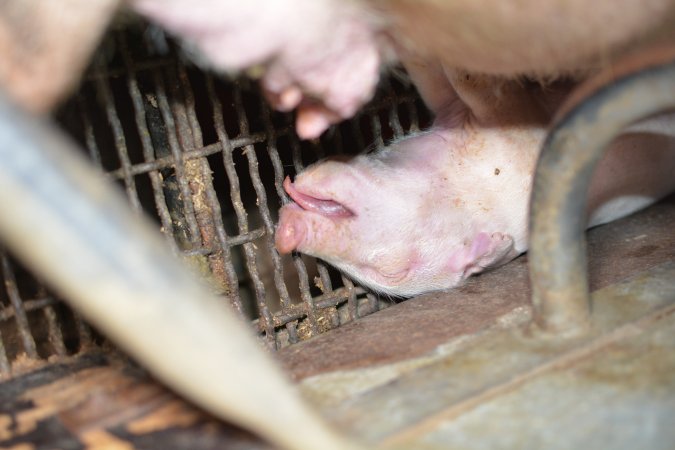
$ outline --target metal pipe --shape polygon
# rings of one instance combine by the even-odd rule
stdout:
[[[603,86],[569,110],[549,134],[539,158],[535,176],[531,202],[529,263],[535,313],[534,322],[541,330],[552,333],[577,334],[587,328],[590,312],[585,241],[587,194],[594,169],[607,146],[622,129],[636,121],[675,106],[675,57],[666,51],[667,61],[649,65],[641,70],[618,78],[613,83]],[[596,81],[590,83],[595,90],[601,84]],[[632,70],[636,64],[628,64]]]
[[[279,446],[290,449],[345,449],[357,447],[330,429],[300,398],[242,321],[178,262],[154,227],[129,209],[120,192],[96,172],[75,149],[73,144],[54,128],[20,112],[0,96],[0,237],[15,254],[60,292],[86,318],[166,384],[216,415],[253,430]]]

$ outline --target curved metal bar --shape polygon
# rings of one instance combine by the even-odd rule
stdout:
[[[176,260],[155,228],[145,219],[132,212],[119,192],[75,151],[73,144],[54,128],[20,112],[0,97],[0,238],[22,260],[62,293],[79,312],[165,383],[211,412],[259,433],[270,441],[286,449],[322,448],[331,449],[360,448],[335,432],[305,404],[271,359],[262,349],[244,323]]]
[[[529,265],[535,311],[534,322],[545,332],[575,334],[587,328],[590,312],[585,239],[587,194],[593,172],[606,147],[621,130],[635,121],[675,106],[675,60],[664,64],[647,68],[639,72],[628,75],[600,89],[570,111],[549,134],[540,156],[535,175],[531,204]]]

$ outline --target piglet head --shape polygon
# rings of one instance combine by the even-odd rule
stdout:
[[[439,164],[434,151],[425,152],[424,139],[433,141],[438,138],[424,136],[416,144],[414,153],[391,147],[376,154],[359,156],[349,161],[328,160],[315,164],[297,176],[293,183],[288,177],[284,183],[285,190],[295,202],[282,207],[275,239],[277,248],[282,254],[295,250],[318,257],[334,265],[363,284],[381,292],[397,296],[410,296],[426,291],[453,287],[470,275],[504,258],[512,249],[512,240],[507,236],[484,229],[477,215],[456,202],[456,191],[446,167]]]

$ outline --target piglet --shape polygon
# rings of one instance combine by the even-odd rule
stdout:
[[[507,81],[497,78],[472,76],[418,60],[407,66],[426,102],[436,113],[435,123],[429,130],[406,137],[372,153],[358,156],[348,161],[328,160],[314,164],[298,175],[293,183],[287,178],[283,185],[294,202],[282,207],[275,239],[279,252],[299,251],[324,259],[371,289],[394,296],[412,296],[424,292],[455,287],[472,274],[506,263],[528,249],[528,209],[535,163],[553,113],[570,88],[563,83],[543,87],[537,83]],[[675,189],[675,115],[630,130],[614,143],[598,167],[589,194],[589,226],[605,223],[638,210]]]

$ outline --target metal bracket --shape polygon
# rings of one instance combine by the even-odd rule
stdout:
[[[542,331],[558,334],[577,334],[587,329],[590,312],[590,296],[588,287],[585,236],[587,194],[593,172],[606,147],[621,130],[632,123],[675,106],[675,52],[669,49],[650,53],[657,58],[640,57],[634,58],[621,68],[614,68],[610,78],[605,73],[579,89],[572,99],[572,108],[562,108],[567,111],[550,133],[541,152],[534,179],[530,217],[530,274],[535,312],[534,322]],[[626,75],[617,77],[616,73],[626,68],[630,69]],[[608,78],[616,79],[613,83],[607,84]]]

